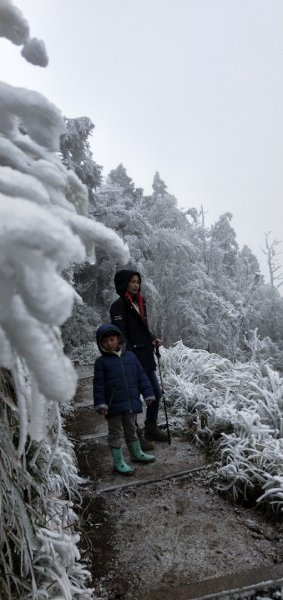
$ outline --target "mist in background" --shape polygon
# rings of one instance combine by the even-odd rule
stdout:
[[[266,260],[262,252],[265,232],[271,231],[273,239],[283,240],[283,179],[282,170],[283,148],[283,35],[283,4],[280,0],[103,0],[59,1],[17,0],[17,4],[29,21],[32,33],[44,39],[51,61],[47,69],[36,69],[22,60],[18,48],[3,40],[0,61],[1,79],[12,84],[37,90],[45,95],[60,108],[67,117],[89,116],[96,126],[92,142],[95,161],[104,166],[104,175],[122,162],[137,186],[150,193],[154,173],[157,169],[168,186],[168,191],[176,196],[179,207],[205,207],[207,224],[213,223],[223,212],[231,212],[239,243],[248,245],[259,259],[263,272],[267,274]]]

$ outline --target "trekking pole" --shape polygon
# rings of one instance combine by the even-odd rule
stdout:
[[[168,419],[166,402],[162,376],[161,372],[160,359],[161,357],[160,352],[158,346],[155,347],[155,351],[157,358],[159,375],[161,387],[162,396],[166,423],[168,442],[169,446],[171,443],[171,436]]]

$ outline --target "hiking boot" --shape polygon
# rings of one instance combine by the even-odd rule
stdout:
[[[139,428],[137,429],[137,433],[140,443],[140,444],[142,451],[146,452],[154,449],[154,443],[151,441],[146,439],[143,434],[142,430]]]
[[[154,442],[152,442],[148,440],[146,440],[140,427],[137,427],[137,435],[140,441],[141,448],[143,451],[144,452],[148,452],[148,450],[153,450],[154,448]]]
[[[136,441],[128,443],[128,448],[130,452],[133,459],[134,460],[138,462],[145,463],[149,463],[154,461],[155,460],[155,456],[153,455],[144,453],[141,448],[140,442],[141,441],[137,440]]]
[[[157,423],[145,423],[145,436],[147,439],[162,442],[168,442],[168,437],[167,432],[162,431],[157,425]]]
[[[118,448],[112,447],[110,449],[112,454],[114,465],[114,470],[118,472],[123,475],[127,475],[125,476],[131,475],[135,472],[135,468],[131,467],[125,463],[123,455],[122,448]]]

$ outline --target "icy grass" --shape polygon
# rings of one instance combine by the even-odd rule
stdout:
[[[76,598],[92,598],[92,592],[87,586],[89,574],[80,561],[80,554],[77,547],[80,538],[76,530],[77,517],[73,509],[73,498],[78,499],[77,489],[81,482],[76,469],[72,445],[61,429],[61,419],[56,404],[50,411],[50,425],[49,434],[42,442],[27,441],[25,453],[19,456],[20,434],[20,413],[10,373],[3,370],[0,373],[0,411],[1,419],[0,430],[1,442],[0,449],[1,509],[0,532],[0,584],[1,598],[35,599],[57,598],[69,600]],[[28,388],[28,373],[22,373],[26,378]],[[18,368],[23,369],[19,362]]]
[[[162,367],[167,400],[170,407],[172,427],[178,430],[194,432],[197,440],[209,449],[214,448],[219,458],[219,465],[213,477],[218,489],[231,491],[235,500],[240,497],[257,499],[257,503],[283,511],[283,379],[266,365],[261,367],[257,362],[235,364],[214,354],[185,347],[182,342],[178,342],[175,346],[162,352]]]

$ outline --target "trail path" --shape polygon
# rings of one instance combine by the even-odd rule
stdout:
[[[77,393],[75,414],[68,424],[68,431],[75,443],[80,472],[90,480],[83,493],[82,526],[84,533],[84,545],[91,560],[94,585],[98,598],[110,600],[191,600],[195,598],[238,598],[251,597],[253,590],[283,585],[283,526],[265,518],[253,508],[235,507],[220,497],[207,483],[210,466],[202,452],[182,438],[173,437],[171,446],[158,443],[155,448],[156,462],[148,465],[136,465],[136,473],[130,478],[125,478],[113,472],[111,459],[107,444],[105,419],[95,415],[92,403],[92,379],[81,380]],[[87,371],[79,375],[85,377],[92,374]],[[130,459],[125,448],[125,456]]]

